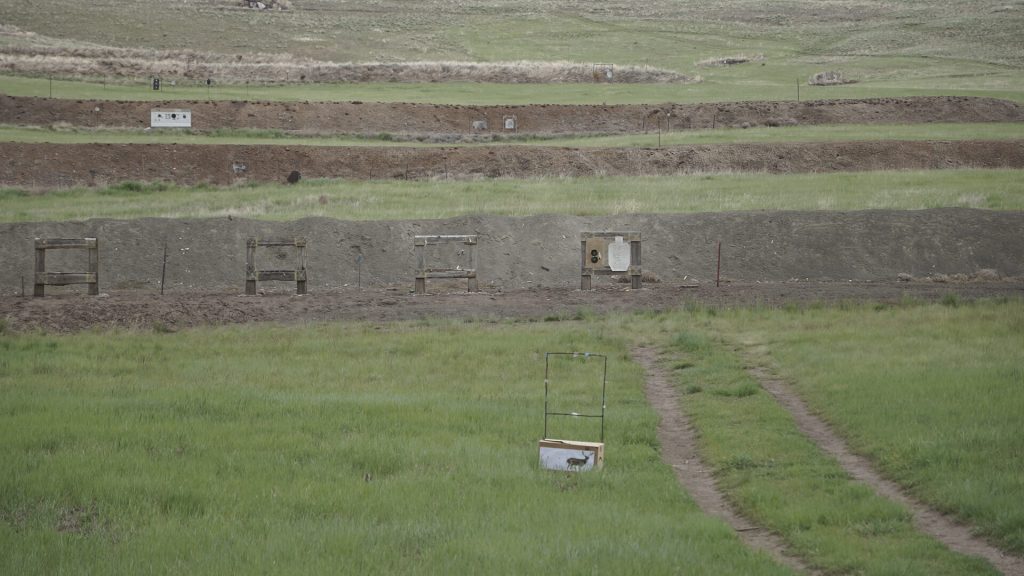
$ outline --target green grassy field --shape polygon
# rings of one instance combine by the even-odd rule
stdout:
[[[242,130],[220,129],[208,132],[188,130],[176,131],[148,131],[140,129],[83,129],[0,125],[0,142],[52,143],[61,144],[99,143],[134,144],[166,143],[210,145],[401,146],[445,146],[530,145],[576,147],[656,147],[659,143],[664,146],[737,143],[814,142],[896,140],[981,140],[1024,139],[1024,123],[932,123],[901,125],[850,125],[759,127],[743,129],[690,130],[648,134],[565,137],[522,136],[518,137],[499,136],[495,141],[483,143],[432,143],[415,140],[398,142],[392,134],[360,136],[349,135],[333,136],[298,134],[272,130]]]
[[[335,572],[367,574],[510,573],[672,573],[684,566],[688,574],[787,574],[786,570],[745,548],[727,526],[700,513],[658,457],[654,414],[643,398],[641,370],[627,361],[622,340],[574,324],[466,325],[439,322],[397,325],[327,325],[212,328],[173,333],[127,331],[60,336],[0,335],[0,572],[7,574],[109,573],[183,574]],[[577,475],[539,470],[536,443],[543,431],[544,352],[579,350],[610,353],[606,470]],[[600,402],[600,378],[595,363],[563,361],[552,380],[553,400]],[[554,428],[553,433],[582,436],[582,430]],[[588,438],[597,440],[599,433],[591,422]]]
[[[697,310],[653,317],[646,325],[629,327],[640,338],[666,345],[682,398],[680,407],[691,416],[699,432],[703,454],[712,464],[720,485],[746,514],[783,535],[797,549],[817,563],[851,573],[882,574],[983,573],[982,566],[951,557],[915,532],[906,512],[853,481],[803,436],[783,408],[753,380],[743,367],[760,363],[773,366],[794,382],[799,393],[859,451],[869,456],[883,471],[921,499],[976,526],[1005,549],[1020,554],[1024,548],[1024,510],[1019,506],[1024,490],[1019,474],[1024,435],[1019,416],[1024,406],[1021,366],[1024,361],[1024,301],[963,304],[952,298],[945,305],[871,306],[792,310]]]
[[[124,183],[108,188],[58,190],[44,193],[18,189],[0,189],[0,221],[48,221],[105,218],[175,217],[188,218],[233,216],[277,220],[321,216],[352,220],[431,219],[473,214],[524,216],[539,214],[601,215],[635,213],[670,213],[757,210],[821,210],[918,209],[942,207],[966,207],[1005,210],[1024,210],[1024,186],[1018,170],[940,170],[934,171],[878,172],[784,175],[736,174],[698,175],[675,177],[616,177],[561,179],[454,181],[388,181],[304,180],[293,187],[274,184],[233,187],[180,187],[161,184]]]
[[[687,411],[723,490],[750,518],[779,532],[806,559],[829,574],[990,574],[992,569],[978,560],[954,554],[913,529],[906,511],[857,484],[799,433],[786,413],[742,368],[752,361],[776,366],[849,440],[920,497],[959,515],[1019,553],[1022,486],[1016,474],[1019,457],[1024,301],[963,303],[952,299],[943,304],[774,310],[695,310],[536,324],[471,324],[437,321],[380,325],[350,324],[205,328],[175,332],[111,331],[64,336],[0,334],[0,460],[0,566],[5,573],[117,572],[190,573],[319,571],[343,566],[358,573],[548,572],[606,573],[780,574],[788,572],[744,548],[726,526],[699,513],[657,455],[656,418],[643,397],[641,370],[627,358],[630,341],[664,346]],[[536,442],[542,431],[544,351],[597,351],[610,355],[606,466],[603,472],[571,475],[537,470]],[[552,396],[559,407],[596,401],[599,366],[578,359],[554,366]],[[589,421],[587,429],[553,426],[552,435],[578,437],[598,434]]]
[[[1024,394],[1024,306],[1023,302],[966,304],[949,297],[945,305],[896,309],[825,310],[789,313],[744,310],[706,321],[715,337],[739,345],[789,378],[814,411],[822,414],[857,451],[871,458],[889,478],[895,479],[922,500],[969,523],[1005,549],[1024,555],[1024,479],[1020,473],[1024,451]]]
[[[259,326],[45,335],[0,335],[0,573],[435,573],[786,574],[790,571],[743,546],[727,526],[700,513],[657,454],[656,417],[642,395],[642,371],[627,358],[633,342],[661,346],[720,488],[751,520],[780,534],[802,557],[826,574],[991,574],[991,566],[950,552],[913,528],[908,512],[852,480],[798,431],[788,414],[743,369],[756,363],[777,370],[856,449],[921,500],[961,518],[1009,552],[1024,555],[1024,486],[1019,473],[1024,446],[1024,301],[964,303],[951,295],[943,305],[841,306],[837,308],[694,310],[535,324],[414,323]],[[464,104],[590,104],[788,100],[809,99],[942,95],[988,96],[1024,103],[1024,11],[1005,0],[834,0],[674,2],[496,0],[348,3],[331,0],[294,0],[296,11],[262,12],[238,9],[233,0],[74,2],[0,2],[0,53],[40,42],[64,49],[96,45],[241,54],[259,52],[341,61],[530,60],[649,65],[704,77],[692,85],[424,83],[200,86],[192,79],[153,93],[146,79],[90,82],[0,74],[0,94],[57,98],[143,100],[393,101]],[[152,217],[290,219],[316,215],[359,220],[427,219],[469,215],[685,213],[705,211],[915,209],[955,206],[1024,211],[1024,180],[1013,170],[939,170],[907,172],[459,181],[304,181],[294,186],[183,187],[130,182],[106,188],[51,191],[0,189],[0,222]],[[572,475],[538,471],[536,441],[542,433],[543,351],[576,349],[610,354],[608,453],[604,472]],[[1020,124],[843,126],[704,131],[663,135],[662,144],[890,139],[1021,138]],[[141,135],[125,131],[71,131],[4,127],[0,141],[383,144],[383,139],[283,138],[277,133]],[[561,365],[562,402],[589,402],[594,366]],[[521,141],[563,146],[654,146],[657,135]],[[809,74],[838,69],[857,83],[831,87],[807,86]],[[698,67],[700,60],[739,54],[764,55],[762,60],[729,67]],[[571,420],[551,435],[594,434]],[[51,37],[33,39],[9,26]]]

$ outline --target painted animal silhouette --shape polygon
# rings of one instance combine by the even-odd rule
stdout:
[[[586,452],[586,457],[582,458],[571,457],[566,460],[568,468],[573,469],[573,468],[577,469],[583,466],[588,462],[591,455],[591,452]]]

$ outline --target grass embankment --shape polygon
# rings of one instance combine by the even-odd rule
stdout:
[[[575,147],[646,147],[713,144],[900,140],[920,141],[999,140],[1024,138],[1024,124],[1004,123],[935,123],[931,124],[883,125],[834,125],[674,131],[670,132],[620,135],[556,137],[537,135],[510,136],[498,135],[490,142],[430,142],[428,136],[398,142],[392,133],[362,135],[310,135],[271,130],[220,129],[208,132],[187,130],[158,131],[134,129],[72,129],[0,125],[0,142],[72,144],[92,143],[117,144],[265,145],[348,146],[424,146],[447,147],[458,146],[529,145]]]
[[[29,78],[18,76],[0,76],[0,92],[8,95],[78,99],[146,101],[189,100],[286,101],[352,101],[484,105],[545,104],[654,104],[666,102],[685,103],[778,100],[797,100],[794,76],[782,72],[775,80],[745,76],[743,71],[728,71],[716,79],[708,78],[698,84],[529,84],[443,83],[327,84],[214,86],[208,90],[204,85],[179,85],[154,92],[147,82],[121,84],[53,79],[52,85],[46,78]],[[921,96],[972,96],[998,98],[1024,102],[1024,83],[1019,72],[998,68],[966,80],[952,69],[933,77],[916,75],[908,82],[893,80],[825,87],[801,85],[800,100]]]
[[[331,572],[367,574],[592,573],[784,574],[789,572],[745,548],[724,524],[700,514],[657,455],[654,414],[643,398],[641,372],[624,356],[622,341],[566,325],[500,326],[429,324],[387,326],[349,325],[199,329],[175,334],[118,332],[61,337],[40,335],[0,336],[0,571],[6,574],[103,573],[189,574]],[[606,467],[603,472],[570,475],[539,470],[536,442],[543,431],[543,352],[576,350],[610,352]],[[582,399],[600,403],[598,365],[577,360],[551,381],[554,397],[572,406]]]
[[[124,183],[113,187],[71,189],[42,193],[16,189],[0,189],[0,221],[53,221],[98,218],[183,217],[187,218],[233,216],[274,220],[321,216],[352,220],[433,219],[472,214],[519,216],[542,214],[602,215],[636,213],[677,213],[754,210],[820,210],[919,209],[941,207],[965,207],[1004,210],[1024,210],[1024,181],[1015,170],[945,170],[932,171],[773,175],[748,174],[669,177],[622,177],[559,179],[458,181],[303,181],[293,186],[270,184],[234,187],[181,187],[163,184]]]
[[[955,555],[914,530],[908,512],[849,479],[843,470],[798,431],[789,414],[743,369],[752,361],[746,351],[753,346],[793,378],[800,393],[859,450],[869,455],[888,474],[925,500],[974,523],[1012,552],[1021,552],[1024,488],[1019,473],[1024,434],[1019,416],[1024,407],[1021,366],[1024,360],[1024,302],[981,303],[963,307],[921,306],[784,311],[750,310],[700,310],[655,317],[645,333],[665,344],[682,398],[681,406],[699,430],[702,452],[714,468],[720,486],[748,517],[780,533],[803,556],[823,567],[843,573],[960,574],[993,573],[982,561]]]
[[[812,409],[829,421],[857,452],[872,458],[885,475],[907,487],[918,498],[973,525],[1004,549],[1024,556],[1024,477],[1020,474],[1024,461],[1024,312],[1023,302],[963,304],[950,296],[945,305],[884,309],[825,310],[790,313],[757,311],[729,313],[704,321],[712,335],[749,350],[747,355],[772,366],[788,378]]]

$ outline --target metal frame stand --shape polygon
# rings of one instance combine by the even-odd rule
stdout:
[[[544,412],[544,438],[548,439],[548,416],[580,417],[585,418],[600,418],[600,443],[604,442],[606,399],[607,367],[607,355],[586,352],[545,352],[545,376],[544,381],[545,389]],[[601,358],[603,362],[601,401],[601,414],[589,414],[574,412],[550,412],[548,399],[550,386],[549,375],[549,360],[551,356],[570,356],[574,358]]]

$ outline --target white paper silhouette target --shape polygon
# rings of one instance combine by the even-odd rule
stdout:
[[[631,251],[630,244],[624,241],[623,237],[617,236],[612,243],[608,243],[608,265],[611,270],[617,272],[624,272],[628,270],[630,265],[630,257]]]

